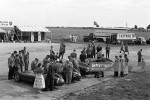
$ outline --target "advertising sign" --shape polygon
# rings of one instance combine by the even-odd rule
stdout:
[[[91,62],[90,65],[90,71],[95,71],[93,72],[98,71],[104,71],[108,69],[110,66],[111,68],[111,64],[110,63],[100,62]]]
[[[117,35],[117,39],[123,40],[121,39],[129,40],[136,39],[136,37],[135,33],[118,33]]]
[[[11,21],[0,21],[0,27],[13,27],[13,22]]]

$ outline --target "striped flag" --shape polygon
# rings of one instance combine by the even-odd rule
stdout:
[[[94,20],[94,25],[97,27],[99,27],[98,23],[95,21]]]

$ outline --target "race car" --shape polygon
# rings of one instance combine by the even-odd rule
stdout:
[[[34,83],[34,81],[36,76],[32,70],[27,70],[29,71],[21,72],[16,72],[14,78],[16,82],[24,81]],[[59,74],[55,73],[54,81],[54,85],[57,86],[61,86],[65,83],[63,78],[61,74]],[[46,80],[46,74],[43,74],[43,75]]]
[[[104,72],[106,70],[110,70],[112,67],[113,62],[112,64],[113,61],[112,60],[108,58],[104,58],[100,60],[101,59],[89,58],[85,60],[87,61],[85,63],[81,62],[79,62],[79,66],[81,75],[95,74],[96,72]],[[101,73],[103,74],[105,73]],[[103,76],[105,75],[101,75]]]

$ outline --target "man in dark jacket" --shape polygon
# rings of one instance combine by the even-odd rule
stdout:
[[[105,49],[106,51],[106,58],[109,58],[110,50],[110,46],[109,48],[108,43]]]
[[[65,49],[66,45],[64,43],[64,42],[60,44],[59,55],[59,59],[61,55],[62,56],[61,58],[62,60],[65,52]]]
[[[53,61],[51,61],[49,65],[47,75],[45,81],[45,90],[44,88],[45,91],[49,90],[50,87],[50,91],[53,91],[54,87],[54,80],[55,72],[54,65],[55,67],[55,62]]]
[[[71,57],[77,59],[77,55],[76,50],[72,50],[74,51],[70,54]]]
[[[85,53],[86,52],[81,51],[80,57],[80,61],[85,63],[85,60],[87,57]]]
[[[92,59],[94,57],[95,59],[95,45],[93,41],[91,46],[92,48]]]

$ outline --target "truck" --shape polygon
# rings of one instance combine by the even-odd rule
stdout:
[[[83,36],[84,43],[85,42],[95,41],[93,40],[100,42],[106,42],[106,38],[109,37],[110,37],[110,33],[99,33],[101,34],[95,33],[90,33],[87,35]]]
[[[135,33],[117,33],[103,32],[94,32],[96,33],[91,33],[87,36],[84,36],[83,38],[84,42],[94,41],[95,40],[99,42],[106,42],[106,44],[121,44],[121,42],[123,42],[129,44],[134,44],[135,39],[136,41],[136,37]]]

